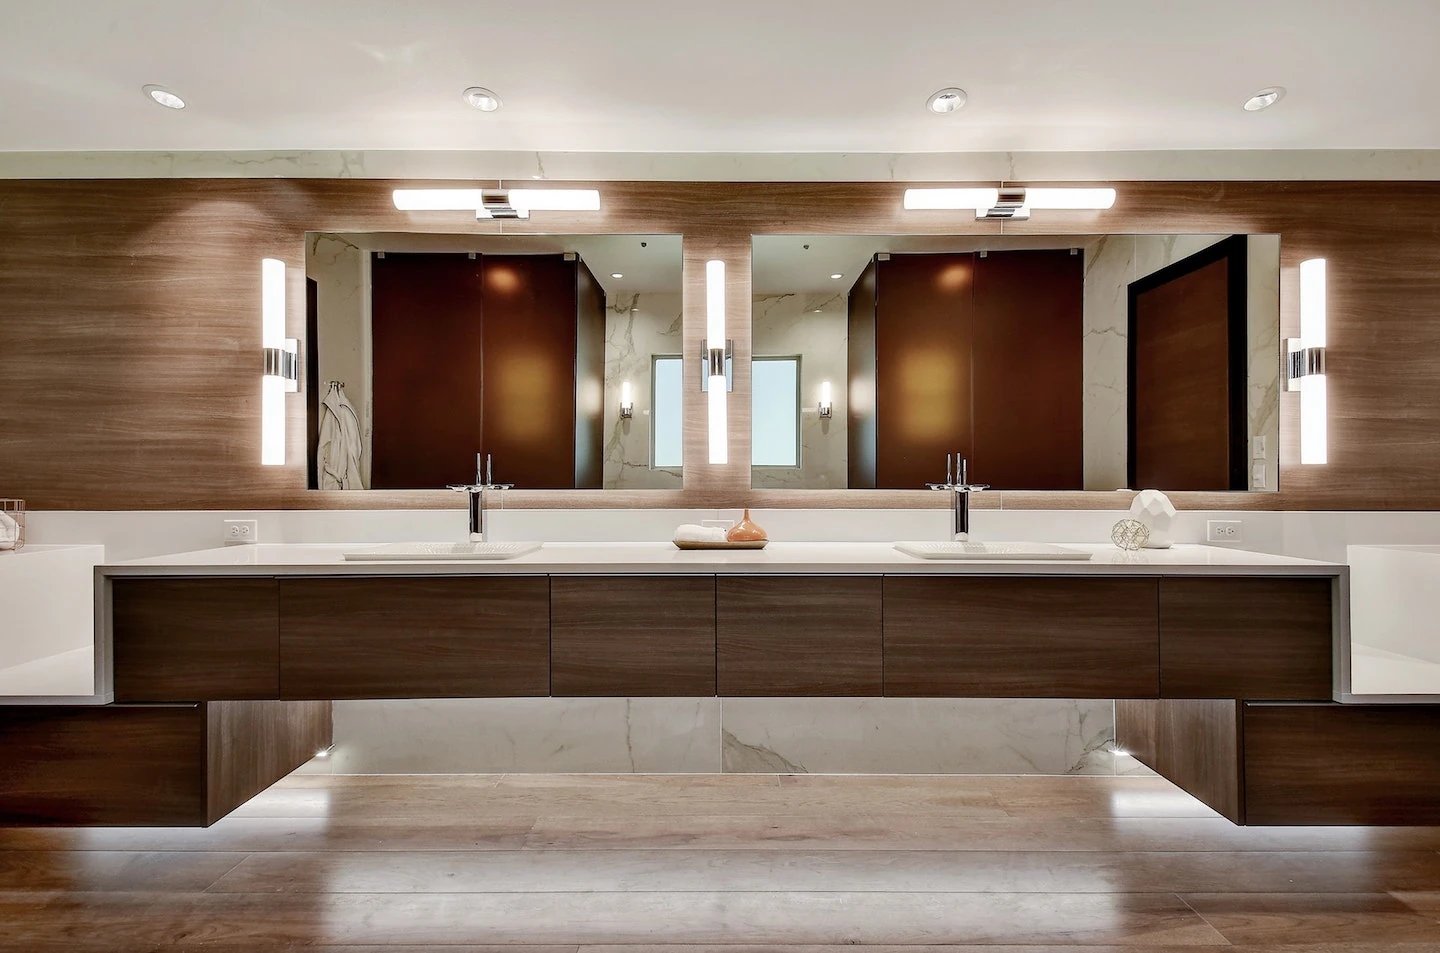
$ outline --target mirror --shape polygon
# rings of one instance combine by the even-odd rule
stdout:
[[[681,238],[677,235],[579,235],[533,236],[311,233],[307,235],[307,342],[303,355],[309,400],[310,487],[316,489],[433,489],[476,479],[476,453],[491,455],[494,480],[524,489],[680,488],[683,421],[681,375]]]
[[[945,479],[948,452],[968,459],[970,482],[1011,490],[1275,490],[1278,476],[1279,318],[1279,235],[930,236],[756,236],[753,240],[752,486],[759,488],[917,489]]]

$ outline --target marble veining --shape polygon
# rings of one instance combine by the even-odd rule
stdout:
[[[753,467],[752,486],[759,488],[825,489],[846,487],[848,478],[847,400],[848,356],[847,294],[842,292],[817,294],[788,293],[756,295],[752,302],[752,351],[755,357],[800,355],[800,467]],[[818,408],[821,381],[831,381],[833,410],[831,418],[821,418]]]
[[[652,442],[653,401],[652,370],[654,357],[682,355],[683,296],[671,293],[624,292],[607,296],[604,410],[603,484],[606,489],[680,489],[683,481],[681,467],[652,467]],[[622,419],[619,410],[622,382],[631,382],[634,415]]]

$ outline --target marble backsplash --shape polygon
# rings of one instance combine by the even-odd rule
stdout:
[[[555,772],[985,774],[1108,775],[1146,770],[1114,751],[1114,705],[1110,700],[1028,699],[770,698],[526,698],[341,701],[334,703],[335,747],[330,756],[307,765],[308,772],[352,774]]]

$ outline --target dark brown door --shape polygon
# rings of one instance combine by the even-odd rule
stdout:
[[[1129,285],[1129,369],[1128,392],[1129,432],[1129,486],[1170,490],[1245,490],[1248,485],[1246,469],[1246,238],[1237,235]]]
[[[481,405],[482,384],[483,270],[481,261],[464,254],[388,254],[372,256],[373,434],[372,443],[372,487],[378,489],[435,488],[473,478],[475,454],[483,445]]]
[[[875,345],[877,354],[877,488],[914,490],[943,477],[946,453],[958,452],[969,457],[972,447],[971,380],[974,256],[970,254],[895,255],[878,263]]]
[[[480,448],[493,456],[495,480],[526,489],[573,488],[575,484],[576,410],[576,262],[558,255],[486,255],[484,274],[484,337],[483,360],[484,440]]]
[[[969,479],[1003,489],[1083,490],[1083,255],[1070,249],[991,252],[975,260],[972,369],[973,441]]]

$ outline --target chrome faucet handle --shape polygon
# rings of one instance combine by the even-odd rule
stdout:
[[[477,493],[494,490],[506,490],[515,488],[515,484],[505,484],[480,483],[476,484],[447,484],[447,489],[459,492]]]

